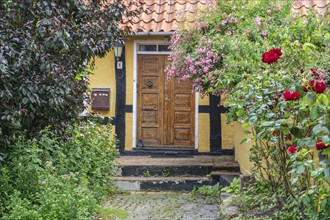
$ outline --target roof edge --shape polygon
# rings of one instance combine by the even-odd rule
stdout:
[[[173,34],[175,32],[173,31],[169,32],[133,32],[128,35],[131,36],[156,36],[154,35],[163,36],[168,36]]]

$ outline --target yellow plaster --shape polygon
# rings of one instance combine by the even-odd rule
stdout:
[[[222,136],[222,149],[233,149],[234,145],[234,125],[233,123],[229,124],[226,123],[227,118],[225,114],[221,114],[221,118]]]
[[[133,90],[134,64],[134,42],[131,40],[127,40],[125,44],[125,49],[126,55],[125,53],[126,71],[126,104],[129,105],[133,105]]]
[[[250,152],[249,151],[252,145],[253,145],[253,141],[243,144],[240,144],[243,139],[247,137],[246,133],[245,135],[244,132],[244,131],[241,125],[237,123],[234,123],[234,138],[235,156],[235,160],[239,163],[241,168],[241,172],[245,174],[250,173],[251,170],[253,166],[251,162],[249,160],[249,156]]]
[[[115,76],[114,71],[115,73],[114,64],[114,56],[113,52],[109,52],[105,57],[101,58],[96,58],[95,65],[95,70],[93,71],[93,75],[90,76],[90,88],[110,88],[110,111],[99,111],[101,112],[98,112],[104,116],[111,117],[115,116],[116,91]],[[91,111],[91,107],[89,105],[89,111]]]
[[[126,122],[125,139],[125,150],[132,150],[132,131],[133,133],[132,126],[133,114],[131,113],[126,113]]]
[[[209,98],[210,97],[206,96],[203,98],[202,99],[199,95],[199,100],[198,101],[199,103],[197,104],[202,105],[209,105]]]
[[[198,146],[198,151],[201,152],[209,152],[210,150],[210,143],[209,139],[210,135],[210,127],[209,114],[205,113],[199,113],[198,118],[199,124],[198,129],[198,141],[199,139]]]

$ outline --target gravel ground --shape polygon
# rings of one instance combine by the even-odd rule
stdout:
[[[192,200],[187,193],[163,192],[132,192],[125,194],[120,194],[109,198],[108,202],[105,203],[105,207],[120,213],[120,215],[108,217],[104,217],[101,219],[117,219],[140,220],[218,220],[219,203],[211,204],[206,203],[203,199]]]

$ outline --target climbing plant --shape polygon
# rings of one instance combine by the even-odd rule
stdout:
[[[250,1],[240,0],[236,1],[218,0],[216,8],[208,8],[203,16],[198,17],[193,25],[180,27],[172,38],[172,53],[170,57],[170,64],[167,68],[168,77],[179,77],[183,80],[192,80],[193,90],[206,94],[224,94],[234,90],[237,83],[246,78],[246,74],[252,74],[264,67],[259,61],[262,53],[273,47],[281,48],[285,53],[285,57],[291,59],[285,59],[284,69],[290,74],[298,73],[305,70],[316,67],[327,69],[330,58],[329,39],[329,26],[325,15],[321,16],[311,10],[307,16],[303,16],[292,10],[294,1],[284,1],[256,0]]]

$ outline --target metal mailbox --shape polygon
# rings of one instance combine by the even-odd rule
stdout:
[[[91,105],[92,110],[100,110],[109,111],[110,109],[110,89],[108,88],[92,88],[91,98],[92,100],[92,107]]]

